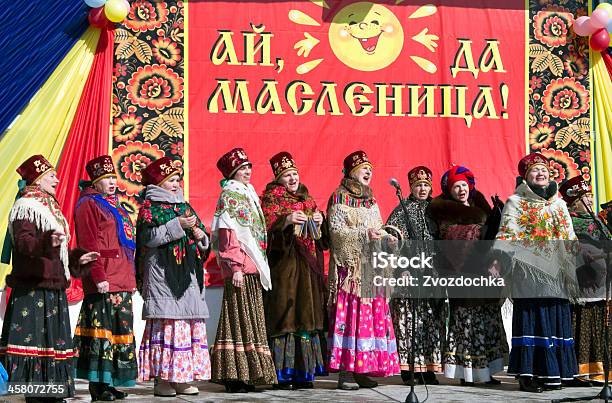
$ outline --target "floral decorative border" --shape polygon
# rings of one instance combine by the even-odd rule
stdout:
[[[184,145],[184,73],[185,69],[184,26],[185,5],[180,0],[131,0],[130,12],[125,22],[117,27],[115,38],[115,56],[113,76],[112,135],[113,158],[119,175],[118,184],[122,200],[137,211],[138,193],[142,189],[140,169],[151,160],[166,155],[182,162]],[[571,27],[578,16],[587,15],[587,0],[529,0],[529,142],[531,151],[539,151],[550,159],[553,176],[558,182],[580,175],[590,181],[590,112],[589,51],[587,38],[575,36]]]
[[[588,1],[584,0],[529,0],[529,23],[529,140],[530,150],[540,152],[550,159],[552,176],[558,183],[581,174],[585,180],[590,180],[590,95],[588,38],[575,36],[572,27],[576,18],[587,14]]]
[[[118,175],[118,188],[121,194],[120,199],[136,214],[139,207],[139,193],[142,189],[140,170],[151,161],[167,155],[182,164],[184,145],[184,73],[185,69],[184,26],[184,5],[182,1],[172,0],[131,0],[129,14],[124,23],[117,25],[115,32],[112,107],[112,154]]]

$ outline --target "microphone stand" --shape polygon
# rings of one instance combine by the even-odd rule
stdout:
[[[608,401],[612,400],[612,390],[609,384],[609,377],[610,363],[609,348],[610,344],[609,335],[609,324],[610,284],[610,279],[608,267],[611,255],[610,244],[611,239],[606,235],[606,231],[604,225],[596,216],[590,207],[584,202],[584,198],[581,196],[580,201],[597,226],[601,233],[600,240],[604,242],[603,248],[606,259],[606,277],[605,284],[606,288],[605,295],[605,306],[603,319],[604,323],[603,329],[604,333],[604,385],[600,392],[594,396],[558,399],[553,399],[552,403],[563,402],[589,401],[598,399],[603,400],[607,403]]]
[[[412,318],[411,325],[411,346],[410,350],[412,369],[410,378],[411,382],[410,391],[405,400],[405,403],[420,403],[415,392],[415,366],[416,359],[415,354],[416,312],[416,303],[418,303],[418,299],[411,298],[411,314]],[[411,228],[408,219],[408,212],[402,198],[401,188],[397,185],[393,185],[396,190],[396,196],[398,197],[404,216],[403,216],[405,225],[407,229]]]

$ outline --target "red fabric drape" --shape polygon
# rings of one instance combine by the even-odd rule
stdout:
[[[91,70],[86,83],[69,133],[58,166],[58,176],[60,180],[56,196],[69,223],[71,231],[71,246],[75,245],[76,241],[74,233],[74,209],[79,195],[78,182],[82,179],[87,179],[85,168],[86,163],[91,159],[103,154],[109,154],[110,109],[111,105],[114,31],[104,29],[100,36]],[[83,299],[83,291],[80,279],[73,279],[70,287],[67,291],[68,302],[76,302]]]
[[[602,52],[601,52],[603,59],[605,63],[606,67],[611,79],[612,79],[612,57],[608,51],[604,51]]]

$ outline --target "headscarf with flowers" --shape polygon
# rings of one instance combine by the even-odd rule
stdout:
[[[512,293],[516,298],[519,294],[523,297],[550,296],[573,298],[577,296],[578,288],[576,273],[576,253],[578,245],[576,242],[577,238],[572,225],[572,221],[565,202],[557,195],[556,188],[548,199],[536,194],[526,182],[521,182],[505,204],[502,214],[501,224],[493,249],[506,258],[506,264],[515,271],[514,275],[521,273],[519,277],[523,279],[519,284],[514,281]],[[556,182],[552,181],[550,185],[555,186]]]
[[[139,212],[137,220],[137,251],[136,255],[137,283],[141,285],[144,271],[143,263],[147,251],[145,235],[149,233],[151,229],[161,226],[180,216],[196,216],[195,226],[206,232],[205,227],[190,204],[184,201],[182,193],[175,194],[155,185],[150,185],[146,187],[145,200]],[[193,229],[185,229],[186,235],[179,239],[157,247],[165,267],[165,279],[170,289],[177,299],[181,298],[190,285],[191,279],[190,273],[195,273],[201,291],[204,285],[204,265],[206,257],[202,255],[197,246],[197,242],[193,236]]]
[[[267,185],[264,193],[261,198],[262,208],[266,221],[268,232],[279,219],[285,219],[286,216],[296,211],[301,211],[310,216],[318,210],[315,200],[309,194],[308,189],[301,183],[295,193],[289,192],[286,187],[274,181]],[[295,236],[296,241],[299,246],[298,251],[305,251],[301,254],[311,263],[309,266],[318,270],[319,266],[316,263],[317,256],[315,240],[310,237]]]
[[[218,257],[218,230],[222,228],[234,231],[239,242],[244,251],[256,265],[262,287],[266,290],[270,290],[272,286],[270,272],[266,254],[267,244],[267,235],[265,219],[261,207],[258,196],[251,184],[246,185],[234,179],[222,181],[222,191],[217,204],[211,226],[212,247]]]

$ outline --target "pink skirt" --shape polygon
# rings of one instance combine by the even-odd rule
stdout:
[[[139,381],[146,381],[158,377],[169,382],[186,383],[198,380],[208,380],[211,376],[211,367],[208,349],[205,321],[201,320],[152,319],[147,321],[139,352]]]
[[[399,360],[393,326],[388,303],[384,297],[363,300],[358,296],[339,290],[337,296],[337,302],[332,308],[330,317],[329,354],[329,368],[330,372],[345,371],[363,374],[376,377],[386,377],[395,375],[400,373]]]

